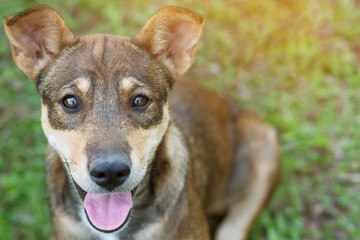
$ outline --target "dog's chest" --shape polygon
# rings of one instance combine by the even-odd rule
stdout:
[[[134,240],[153,239],[157,239],[161,236],[158,235],[163,232],[163,224],[160,222],[156,223],[153,223],[148,225],[143,229],[142,229],[135,234],[134,235]]]

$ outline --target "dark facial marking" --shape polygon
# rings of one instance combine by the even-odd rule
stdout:
[[[101,59],[103,63],[106,63],[106,58],[108,55],[109,54],[108,51],[107,45],[108,41],[108,37],[106,36],[104,36],[103,39],[103,49]]]
[[[85,149],[86,156],[87,156],[89,160],[88,165],[93,161],[106,158],[109,156],[116,155],[119,153],[124,154],[129,156],[131,151],[131,148],[128,143],[123,140],[124,139],[120,137],[120,133],[116,134],[104,136],[101,134],[94,134],[94,138],[90,140]],[[103,136],[104,137],[99,137],[99,136]]]

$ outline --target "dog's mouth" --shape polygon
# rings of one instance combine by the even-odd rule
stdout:
[[[73,181],[79,194],[83,201],[83,204],[86,215],[89,222],[93,227],[99,231],[109,233],[116,231],[120,229],[126,224],[129,219],[131,211],[133,207],[133,201],[132,199],[135,193],[136,189],[126,192],[110,193],[102,194],[90,193],[86,192],[74,181]]]

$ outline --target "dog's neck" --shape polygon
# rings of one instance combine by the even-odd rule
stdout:
[[[148,223],[161,221],[168,218],[164,215],[170,213],[169,209],[173,208],[179,201],[183,201],[186,193],[184,189],[186,184],[186,169],[188,168],[189,156],[184,138],[176,125],[173,121],[171,121],[165,135],[157,150],[143,182],[140,184],[135,197],[134,208],[134,216],[131,221],[134,232],[141,226],[136,226],[137,222]],[[173,179],[165,184],[164,183],[166,179]],[[148,216],[148,220],[144,221],[144,216]],[[174,189],[180,190],[182,191],[174,191]]]

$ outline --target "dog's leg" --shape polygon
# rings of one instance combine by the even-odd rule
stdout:
[[[228,206],[226,215],[219,227],[216,233],[216,240],[241,239],[245,239],[248,231],[251,225],[262,208],[277,183],[279,172],[279,159],[278,161],[279,150],[276,133],[273,129],[262,122],[254,115],[243,111],[236,119],[235,126],[236,137],[235,150],[235,156],[232,175],[230,177],[230,183],[227,190],[229,193],[226,205]]]

